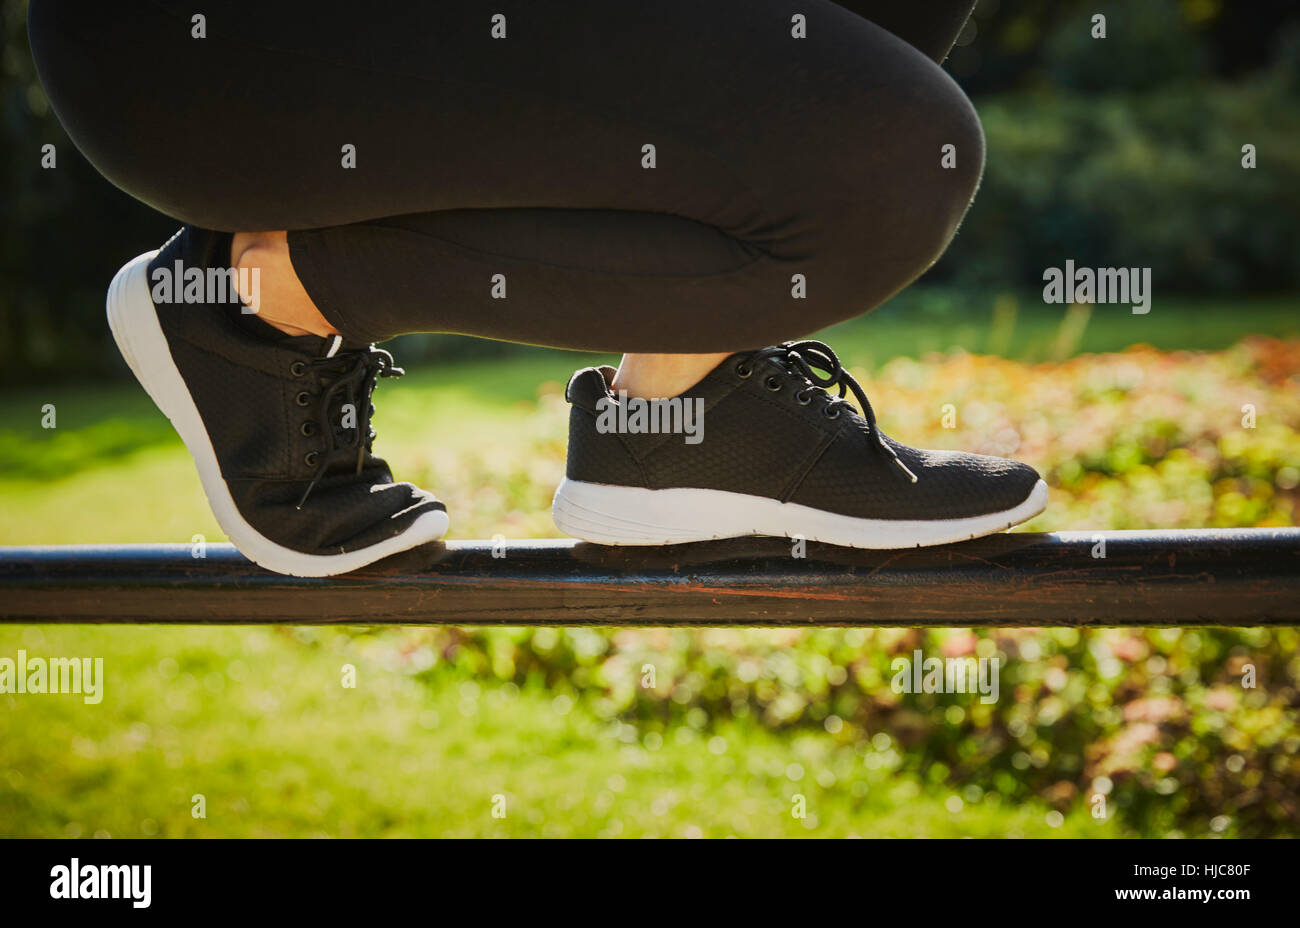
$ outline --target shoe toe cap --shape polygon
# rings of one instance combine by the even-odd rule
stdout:
[[[951,512],[950,517],[963,517],[1010,510],[1022,504],[1030,497],[1041,478],[1036,469],[1020,462],[992,456],[958,452],[928,453],[939,457],[931,467],[922,467],[917,483],[930,483],[928,491],[936,508],[947,507]]]
[[[241,486],[231,481],[231,488],[241,515],[259,533],[280,545],[307,554],[336,554],[359,550],[404,533],[424,514],[446,509],[435,495],[410,483],[362,478],[323,481],[313,489],[302,508],[298,509],[304,486],[297,481],[250,481]]]

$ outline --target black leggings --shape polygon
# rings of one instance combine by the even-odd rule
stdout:
[[[450,332],[560,347],[605,351],[702,352],[742,350],[799,336],[871,309],[915,279],[942,254],[974,194],[983,166],[983,134],[971,102],[940,68],[975,0],[448,0],[360,5],[253,0],[198,4],[168,0],[122,4],[100,0],[30,0],[29,33],[37,69],[54,108],[75,144],[105,177],[134,197],[186,223],[225,232],[288,229],[292,264],[324,316],[349,338],[369,343],[407,332]],[[192,37],[197,10],[206,11],[206,38]],[[806,16],[806,38],[793,37],[795,14]],[[493,37],[495,14],[504,15],[505,38]]]

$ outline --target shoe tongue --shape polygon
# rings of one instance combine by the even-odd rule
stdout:
[[[766,346],[768,347],[751,349],[735,353],[727,360],[733,362],[743,359],[750,360],[761,351],[765,351],[777,346]],[[776,365],[783,365],[783,356],[774,356],[764,359],[764,362]]]
[[[245,333],[261,341],[273,343],[282,348],[296,352],[312,358],[332,357],[346,351],[359,350],[367,347],[345,342],[342,336],[295,335],[283,332],[260,318],[256,313],[244,313],[240,307],[232,307],[236,322]]]
[[[320,345],[319,352],[321,357],[331,357],[356,351],[367,352],[372,346],[368,344],[350,342],[345,336],[339,335],[324,336],[318,340]]]
[[[340,335],[334,335],[319,338],[318,352],[320,357],[325,358],[331,358],[337,356],[344,346],[344,338]]]
[[[785,356],[772,356],[763,359],[759,364],[764,370],[777,371],[786,371]],[[753,356],[766,349],[753,349],[734,354],[723,363],[734,363],[742,359],[751,364]]]
[[[315,358],[332,358],[350,352],[366,350],[369,346],[360,345],[346,341],[342,335],[319,336],[313,335],[304,335],[300,336],[285,336],[285,346],[310,355]]]

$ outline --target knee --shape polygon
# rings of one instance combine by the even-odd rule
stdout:
[[[985,140],[982,126],[974,106],[958,86],[949,79],[947,89],[928,107],[932,120],[928,146],[923,144],[918,153],[917,176],[914,181],[921,191],[919,195],[929,203],[934,223],[928,239],[919,243],[921,255],[927,267],[939,258],[956,232],[974,198],[983,175],[985,160]]]
[[[890,293],[913,280],[937,261],[956,233],[978,189],[985,163],[985,139],[974,105],[948,76],[927,60],[924,79],[907,83],[889,99],[890,112],[882,118],[879,109],[863,118],[877,128],[859,144],[856,169],[842,199],[825,205],[830,219],[827,242],[836,262],[861,285],[863,274],[873,277],[876,288]]]
[[[890,93],[873,96],[850,134],[851,144],[818,155],[822,165],[809,221],[800,224],[802,234],[784,254],[808,274],[810,295],[815,278],[820,296],[814,315],[818,324],[827,325],[872,309],[919,277],[940,258],[957,231],[975,195],[983,173],[985,154],[984,134],[974,106],[951,79],[927,59],[921,78],[890,87]]]
[[[904,100],[891,172],[895,180],[887,206],[894,211],[897,233],[893,244],[919,274],[938,260],[952,239],[973,200],[984,172],[985,138],[977,112],[963,91],[939,67],[933,67]]]
[[[46,98],[65,131],[90,162],[110,178],[103,165],[114,168],[125,159],[121,154],[132,134],[123,131],[121,115],[122,101],[129,99],[128,91],[120,85],[123,65],[116,57],[128,37],[132,16],[126,16],[111,3],[75,3],[64,0],[29,0],[27,32],[35,69]]]

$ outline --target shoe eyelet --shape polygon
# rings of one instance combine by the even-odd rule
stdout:
[[[296,404],[301,407],[304,407],[308,405],[310,401],[310,394],[306,391],[301,391],[296,395],[295,400]]]
[[[315,450],[306,454],[303,459],[305,464],[310,467],[315,467],[319,459],[319,454]]]
[[[810,404],[813,398],[805,391],[801,391],[796,393],[794,398],[799,405],[806,406]]]
[[[765,387],[771,392],[778,392],[783,388],[784,384],[781,379],[775,376],[770,376],[764,380]]]
[[[840,409],[837,407],[833,407],[828,406],[823,409],[823,415],[828,419],[833,420],[839,418],[840,414]]]
[[[742,379],[746,379],[752,375],[753,370],[742,362],[742,363],[736,365],[735,370],[736,375]]]
[[[310,437],[316,434],[316,424],[311,421],[304,421],[300,427],[300,432],[303,436]]]
[[[305,363],[300,360],[295,360],[290,366],[289,370],[292,376],[297,377],[301,377],[305,372]]]

